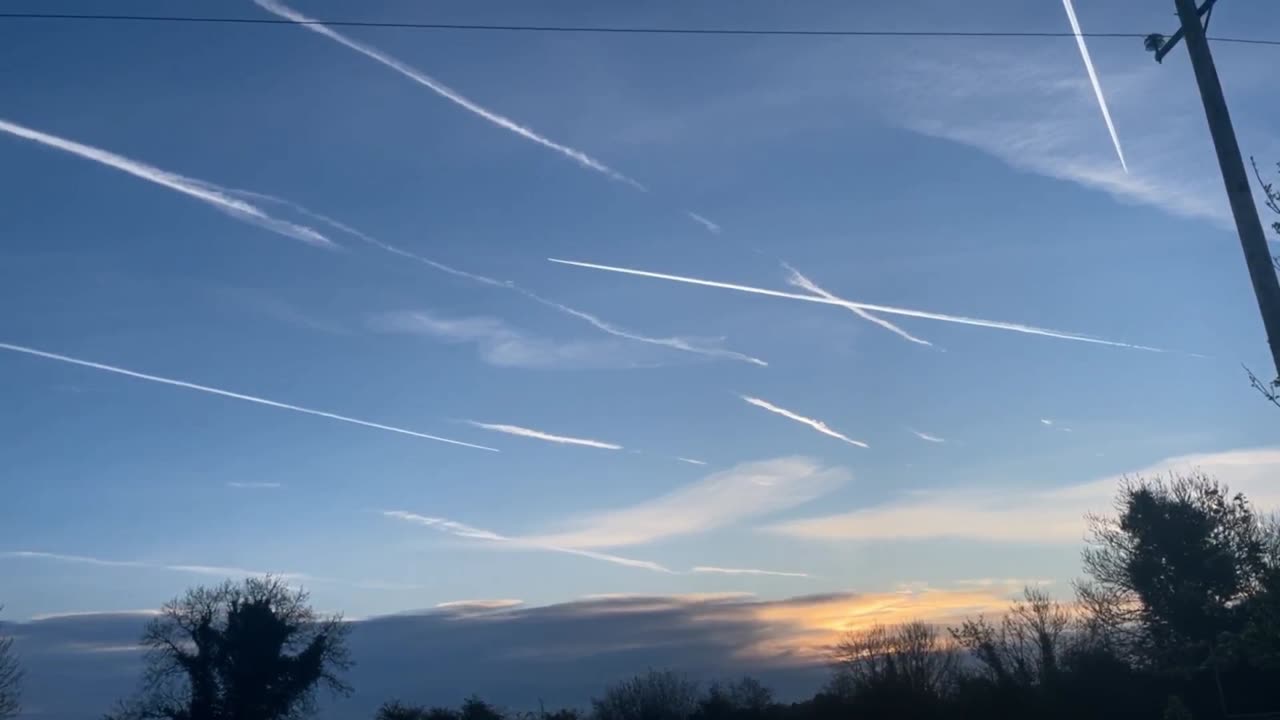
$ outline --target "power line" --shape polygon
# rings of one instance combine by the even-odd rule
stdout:
[[[398,21],[319,20],[297,21],[275,18],[153,15],[21,13],[0,13],[0,20],[42,20],[208,24],[237,25],[322,25],[338,27],[386,28],[451,31],[661,35],[752,36],[839,37],[936,37],[973,38],[1074,38],[1074,33],[1062,31],[994,31],[790,29],[632,27],[606,26],[483,24],[406,22]],[[1149,33],[1087,32],[1082,36],[1094,38],[1145,39]],[[1209,38],[1215,42],[1280,46],[1280,40],[1229,38]]]

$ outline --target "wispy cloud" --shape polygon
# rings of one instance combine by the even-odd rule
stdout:
[[[863,309],[846,304],[845,307],[858,316],[892,332],[909,341],[926,346],[932,346],[930,342],[917,337],[896,325],[870,313]],[[803,289],[820,297],[844,303],[843,299],[837,297],[819,286],[792,266],[784,262],[783,267],[790,272],[789,284]]]
[[[180,380],[138,372],[115,366],[84,360],[14,344],[0,343],[0,349],[117,374],[142,380],[191,390],[252,403],[362,426],[393,433],[491,452],[499,452],[497,449],[356,418],[280,402],[260,397],[230,391]]]
[[[797,572],[787,572],[745,568],[730,568],[710,566],[695,566],[690,572],[702,574],[747,575],[756,576],[768,576],[802,578],[809,578],[812,576],[807,573]]]
[[[104,567],[139,568],[203,575],[226,577],[246,577],[272,575],[288,580],[300,581],[317,579],[304,573],[277,572],[253,570],[235,567],[179,564],[166,564],[125,560],[110,560],[86,556],[34,551],[2,551],[0,557],[4,558],[44,560]]]
[[[667,538],[704,532],[732,525],[747,519],[764,516],[796,507],[832,491],[848,480],[850,474],[843,468],[822,466],[817,461],[803,457],[784,457],[768,460],[742,463],[725,470],[714,472],[695,482],[632,506],[595,512],[568,523],[566,530],[524,538],[532,543],[577,548],[592,548],[640,545]]]
[[[702,345],[691,339],[678,337],[658,338],[636,334],[602,320],[595,316],[542,298],[525,290],[525,294],[539,302],[586,321],[598,329],[614,336],[646,343],[668,347],[687,352],[713,357],[720,357],[744,362],[763,367],[768,365],[767,361],[741,353],[707,345]]]
[[[952,323],[996,329],[1073,341],[1154,352],[1166,352],[1158,348],[1115,341],[1028,325],[945,314],[899,307],[870,304],[780,291],[737,284],[586,262],[547,258],[554,263],[682,283],[821,304],[827,304]]]
[[[426,516],[406,511],[392,510],[381,513],[386,517],[409,522],[431,528],[440,532],[463,538],[500,544],[513,549],[543,551],[573,555],[638,569],[642,569],[671,575],[674,572],[658,563],[587,550],[563,547],[506,536],[443,518]]]
[[[1122,474],[1050,489],[1028,489],[1020,487],[916,492],[888,503],[842,513],[784,522],[768,528],[771,532],[805,539],[839,541],[958,538],[998,542],[1080,543],[1086,531],[1085,513],[1108,511]],[[1260,448],[1170,458],[1125,474],[1151,477],[1172,472],[1202,471],[1229,485],[1232,490],[1243,492],[1260,510],[1269,511],[1280,506],[1280,491],[1273,481],[1280,468],[1280,448]]]
[[[482,106],[428,75],[377,49],[351,39],[275,0],[255,0],[256,4],[277,16],[299,23],[306,23],[302,27],[339,43],[395,71],[472,113],[497,126],[558,153],[587,168],[642,191],[647,191],[641,183],[613,169],[582,151],[553,141],[514,121]]]
[[[238,195],[285,206],[307,217],[324,224],[382,250],[427,266],[444,273],[490,287],[500,288],[520,295],[534,302],[568,316],[581,320],[614,337],[710,357],[729,359],[761,366],[768,366],[764,360],[717,346],[720,341],[677,336],[669,337],[650,336],[620,326],[589,313],[550,299],[510,281],[501,280],[457,268],[385,242],[358,229],[324,214],[318,213],[290,200],[266,194],[237,189],[227,191]],[[546,357],[545,348],[539,348],[530,355],[537,357]],[[582,343],[568,346],[574,350],[580,350]],[[500,342],[497,347],[504,348],[512,343]],[[589,348],[594,352],[600,348]]]
[[[695,221],[711,232],[717,234],[721,233],[721,228],[719,225],[703,216],[691,211],[686,211],[687,216]]]
[[[545,370],[654,367],[663,363],[653,354],[637,353],[635,347],[615,340],[558,340],[528,333],[510,326],[496,317],[467,317],[451,318],[424,311],[381,313],[369,319],[369,326],[377,331],[421,335],[448,343],[474,345],[482,361],[497,367],[514,367]]]
[[[241,489],[277,489],[283,487],[282,483],[274,482],[249,482],[234,481],[225,483],[227,487]]]
[[[806,425],[823,434],[843,441],[849,444],[864,448],[869,447],[865,442],[852,439],[832,429],[822,421],[807,417],[780,407],[760,398],[742,395],[741,398],[748,403],[800,423]]]
[[[676,457],[675,459],[681,462],[698,466],[706,466],[708,462],[696,459],[684,457]]]
[[[1045,418],[1041,418],[1040,421],[1041,424],[1047,426],[1052,426],[1056,423],[1051,419]]]
[[[509,424],[498,424],[468,421],[470,425],[487,430],[558,444],[564,444],[611,450],[621,450],[624,446],[598,440],[559,435],[538,430]]]
[[[938,436],[923,432],[914,429],[908,428],[911,433],[922,440],[934,443],[946,443],[945,439]]]
[[[1063,0],[1063,4],[1089,78],[1120,163],[1126,174],[1128,169],[1118,135],[1096,72],[1071,0]]]
[[[468,614],[490,612],[518,607],[523,605],[524,601],[517,599],[500,598],[502,599],[474,599],[443,602],[435,604],[436,609],[462,614]]]
[[[0,131],[84,158],[113,168],[201,201],[233,217],[282,235],[324,248],[336,247],[335,243],[315,229],[273,217],[255,205],[232,196],[227,190],[211,183],[187,177],[101,149],[0,119]]]

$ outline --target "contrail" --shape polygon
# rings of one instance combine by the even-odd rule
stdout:
[[[1126,343],[1027,325],[944,314],[898,307],[848,301],[767,289],[737,284],[585,262],[548,258],[550,262],[566,265],[703,286],[719,288],[754,294],[867,310],[884,313],[1009,331],[1108,346],[1162,353],[1167,351],[1159,348]]]
[[[696,566],[692,568],[691,573],[703,574],[701,573],[736,575],[767,576],[802,578],[807,578],[811,577],[808,573],[796,572],[785,572],[746,568],[730,568],[710,566]]]
[[[109,372],[148,381],[244,401],[395,433],[491,452],[500,452],[497,449],[350,417],[303,407],[174,379],[142,373],[115,366],[84,360],[27,347],[0,342],[0,349]]]
[[[1126,163],[1116,129],[1113,122],[1098,78],[1071,0],[1063,0],[1063,4],[1094,91],[1102,114],[1120,162],[1124,171],[1128,172]]]
[[[762,367],[769,366],[766,361],[749,355],[720,348],[713,348],[696,346],[679,337],[657,338],[638,335],[622,329],[595,316],[543,298],[531,292],[518,288],[514,288],[531,299],[569,315],[576,317],[611,335],[641,342],[668,347],[687,352],[713,357],[721,357],[749,363]]]
[[[611,168],[582,151],[557,143],[510,119],[485,108],[424,73],[376,49],[351,39],[275,0],[255,0],[256,4],[269,12],[296,23],[306,23],[302,27],[329,38],[392,69],[465,109],[494,124],[573,160],[583,166],[647,193],[647,188],[637,181]]]
[[[687,216],[704,227],[709,231],[715,234],[719,234],[721,232],[721,228],[718,224],[699,214],[691,211],[686,211]]]
[[[668,574],[674,574],[671,570],[655,562],[640,560],[604,553],[540,543],[532,543],[518,538],[514,538],[442,518],[425,516],[405,511],[394,510],[381,513],[387,517],[407,521],[435,529],[442,532],[460,537],[505,544],[520,549],[537,550],[574,555],[630,567]]]
[[[0,119],[0,131],[94,161],[202,201],[231,216],[279,234],[321,247],[334,248],[336,244],[314,229],[275,218],[252,204],[231,196],[228,191],[214,184],[180,175],[107,151]]]
[[[328,216],[318,213],[287,199],[246,190],[230,189],[230,193],[284,205],[305,216],[325,224],[382,250],[423,264],[442,272],[488,286],[500,288],[515,292],[539,304],[583,321],[608,334],[632,341],[661,346],[704,356],[730,359],[765,367],[769,365],[766,361],[749,355],[721,348],[696,345],[681,337],[652,337],[630,331],[608,322],[597,316],[551,300],[509,281],[504,281],[459,269],[403,249],[380,240],[360,230]]]
[[[854,313],[860,317],[884,328],[912,342],[927,346],[932,346],[931,342],[918,338],[896,325],[859,308],[846,306]],[[814,294],[830,300],[842,300],[816,284],[793,267],[785,262],[781,265],[791,273],[788,280],[789,284],[806,290]]]
[[[946,439],[910,428],[907,428],[910,432],[922,440],[934,443],[945,443]]]
[[[470,425],[487,430],[560,444],[576,445],[601,449],[616,450],[622,450],[623,446],[611,443],[589,439],[557,435],[533,429],[507,424],[494,424],[471,421],[467,421]]]
[[[708,462],[692,458],[682,457],[676,457],[675,459],[681,462],[698,466],[706,466]]]
[[[775,405],[762,399],[744,395],[740,397],[748,403],[808,426],[821,433],[865,449],[869,447],[866,443],[852,439],[834,430],[821,421],[803,416]]]

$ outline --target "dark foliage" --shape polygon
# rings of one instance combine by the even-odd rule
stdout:
[[[338,693],[350,692],[338,675],[350,666],[344,645],[345,629],[338,617],[320,617],[307,605],[307,593],[290,588],[282,579],[252,578],[240,584],[228,582],[213,588],[197,588],[162,607],[161,615],[150,623],[141,641],[148,649],[147,670],[142,693],[119,710],[117,718],[180,720],[276,720],[304,716],[312,710],[314,691],[322,685]]]

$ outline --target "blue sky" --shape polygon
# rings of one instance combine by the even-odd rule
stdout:
[[[0,560],[7,617],[151,608],[190,585],[259,570],[297,574],[322,606],[362,617],[482,598],[543,604],[603,593],[752,593],[764,600],[833,591],[1006,592],[1028,579],[1068,593],[1087,509],[1105,509],[1113,477],[1128,472],[1198,463],[1270,503],[1265,476],[1280,463],[1273,412],[1250,391],[1239,365],[1266,369],[1266,349],[1185,54],[1156,65],[1134,40],[1089,41],[1130,170],[1121,170],[1073,39],[819,39],[454,33],[350,28],[339,32],[433,78],[473,102],[645,185],[647,193],[490,121],[360,53],[302,27],[4,22],[0,182],[5,233],[0,252],[0,342],[493,448],[495,453],[175,387],[9,350],[0,354],[0,444],[6,501],[0,505]],[[361,5],[359,18],[484,23],[1069,30],[1061,4],[1003,1],[976,15],[945,1],[851,12],[844,4],[635,7],[611,4]],[[842,308],[551,264],[549,256],[795,292],[781,261],[845,300],[1036,326],[1168,350],[1151,352],[908,317],[881,315],[930,345],[911,342]],[[1280,143],[1268,133],[1270,47],[1214,46],[1244,153],[1280,159]],[[1075,3],[1085,31],[1172,31],[1169,3]],[[1258,37],[1280,35],[1274,13],[1243,3],[1217,13],[1212,35]],[[148,165],[149,179],[17,135],[17,125]],[[184,13],[271,17],[250,1],[184,6]],[[355,17],[350,5],[307,0],[290,6],[313,17]],[[622,449],[545,441],[474,425],[510,425]],[[746,395],[824,424],[865,449],[743,400]],[[497,282],[441,272],[404,252]],[[112,11],[152,13],[150,3],[124,3]],[[41,11],[84,10],[71,2],[38,4]]]

